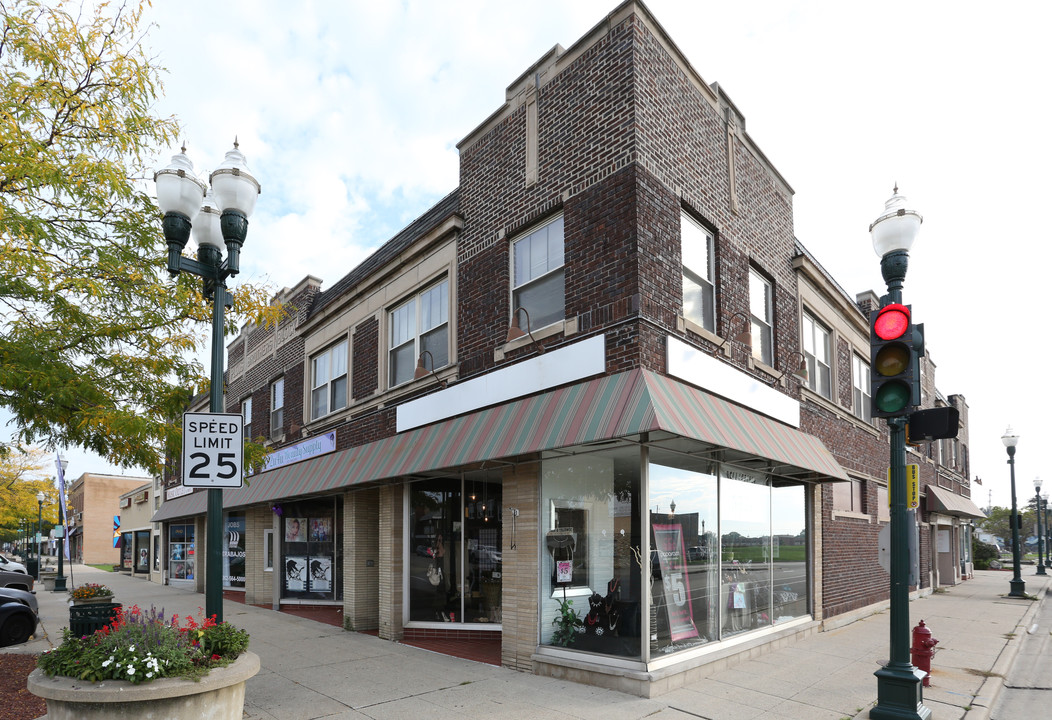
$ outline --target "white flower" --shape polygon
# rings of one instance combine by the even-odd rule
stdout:
[[[149,672],[145,675],[148,679],[153,677],[154,673],[153,672]]]
[[[131,665],[128,666],[128,672],[127,670],[128,675],[134,675],[135,671],[134,667]]]

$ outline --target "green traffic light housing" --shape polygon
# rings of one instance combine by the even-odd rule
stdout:
[[[923,337],[919,326],[913,326],[911,307],[893,302],[870,314],[871,336],[871,382],[872,416],[877,417],[901,417],[920,404],[920,375],[919,358],[923,353]]]

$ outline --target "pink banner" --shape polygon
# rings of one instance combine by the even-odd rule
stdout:
[[[681,524],[653,524],[654,548],[658,557],[665,600],[665,607],[672,641],[699,636],[693,620],[692,602],[686,565],[685,549]]]

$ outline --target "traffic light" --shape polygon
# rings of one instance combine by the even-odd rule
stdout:
[[[901,417],[920,404],[920,371],[919,360],[924,351],[922,327],[912,324],[911,307],[893,302],[872,313],[870,317],[871,337],[871,386],[872,416],[877,417]]]

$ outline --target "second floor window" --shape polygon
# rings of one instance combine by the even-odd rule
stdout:
[[[815,392],[831,400],[830,332],[809,314],[805,312],[803,316],[803,349],[808,371],[808,387]]]
[[[872,405],[870,393],[870,366],[858,355],[853,355],[852,377],[853,381],[853,414],[866,422],[872,422]]]
[[[771,282],[751,268],[749,283],[749,294],[752,341],[752,353],[754,358],[769,366],[774,366],[773,353],[773,288]]]
[[[561,321],[565,316],[564,222],[561,215],[512,242],[512,311],[520,307],[525,308],[529,316],[529,326],[533,330]],[[526,330],[526,318],[520,317],[521,326]]]
[[[252,398],[248,397],[242,401],[241,408],[243,419],[244,438],[248,440],[252,439],[251,422],[252,424]]]
[[[446,279],[428,288],[389,312],[390,342],[389,386],[393,387],[413,379],[417,359],[427,351],[431,357],[424,357],[424,366],[430,371],[446,366],[449,362],[449,281]]]
[[[280,435],[283,428],[284,384],[284,379],[280,378],[271,383],[271,394],[270,427],[271,435],[273,437]]]
[[[347,341],[344,340],[313,357],[311,364],[311,419],[313,420],[345,407],[347,402]]]
[[[714,258],[714,236],[686,214],[681,213],[681,249],[683,272],[683,317],[711,332],[715,332]]]

